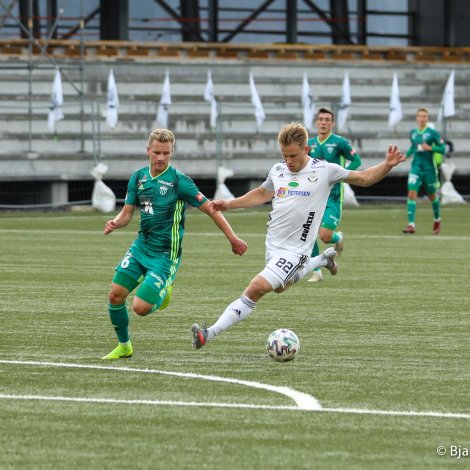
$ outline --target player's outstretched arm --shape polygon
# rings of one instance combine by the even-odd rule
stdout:
[[[247,244],[241,239],[237,237],[230,225],[221,212],[214,209],[209,201],[207,201],[200,206],[199,207],[200,210],[210,216],[219,229],[222,231],[229,241],[231,245],[233,253],[241,256],[246,252],[247,248]]]
[[[397,145],[389,145],[384,161],[378,165],[369,168],[361,171],[350,171],[349,175],[345,180],[347,183],[359,186],[366,187],[373,185],[384,178],[392,169],[394,167],[405,160],[405,157],[402,152],[398,149]]]
[[[271,201],[274,195],[274,193],[261,186],[250,191],[244,195],[234,199],[230,200],[215,200],[210,203],[213,209],[217,211],[225,211],[233,209],[254,207],[265,203]]]
[[[117,229],[127,226],[130,222],[132,220],[135,209],[135,206],[125,204],[123,208],[115,218],[107,221],[104,228],[104,234],[107,235]]]

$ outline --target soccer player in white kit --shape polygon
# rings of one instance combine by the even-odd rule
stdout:
[[[372,185],[385,177],[393,167],[406,159],[396,146],[389,145],[384,162],[380,164],[362,171],[353,171],[323,160],[313,159],[309,156],[308,133],[304,126],[298,123],[291,123],[284,126],[279,133],[278,138],[283,161],[274,165],[271,169],[266,180],[260,186],[233,200],[215,200],[210,203],[214,209],[223,211],[231,209],[254,207],[272,200],[272,209],[269,218],[266,240],[266,267],[252,279],[242,295],[228,306],[216,322],[209,328],[201,327],[195,322],[191,329],[194,348],[199,349],[208,341],[236,323],[248,317],[261,297],[272,291],[279,293],[284,291],[314,269],[321,266],[329,269],[332,274],[336,274],[337,266],[334,260],[336,253],[333,247],[328,248],[323,254],[310,259],[313,245],[316,239],[331,188],[337,182],[344,181],[350,184],[366,187]]]

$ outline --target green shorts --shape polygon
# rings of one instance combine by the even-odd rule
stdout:
[[[424,184],[426,189],[427,194],[435,194],[439,188],[439,181],[437,167],[434,160],[429,160],[417,158],[415,157],[412,163],[408,179],[408,190],[418,192],[421,186]]]
[[[418,192],[423,183],[426,189],[426,193],[431,195],[436,193],[440,186],[438,176],[436,171],[420,171],[415,173],[411,170],[408,177],[408,190]]]
[[[131,292],[141,283],[141,286],[136,293],[136,296],[151,304],[156,304],[161,296],[160,294],[165,288],[173,283],[180,263],[180,257],[176,260],[172,260],[167,253],[156,253],[150,258],[142,254],[138,248],[133,245],[127,252],[116,267],[116,272],[112,282],[123,286]]]
[[[337,228],[341,220],[342,208],[342,202],[338,202],[332,201],[328,199],[325,211],[321,223],[321,227],[331,230],[335,231]]]

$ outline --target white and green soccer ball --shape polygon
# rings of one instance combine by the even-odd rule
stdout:
[[[279,329],[271,333],[266,342],[266,349],[269,356],[276,362],[287,362],[293,360],[300,350],[300,340],[294,332],[288,329],[284,328],[283,329]]]

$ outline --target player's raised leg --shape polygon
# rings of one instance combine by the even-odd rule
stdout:
[[[311,277],[308,280],[308,282],[321,282],[323,279],[322,270],[321,272],[321,267],[318,267],[314,269],[313,268]],[[316,239],[312,252],[311,257],[312,259],[319,255],[319,249],[318,242]]]
[[[195,349],[199,349],[205,345],[206,343],[217,335],[226,330],[232,326],[248,317],[252,312],[257,304],[245,295],[247,289],[242,296],[228,305],[217,321],[210,328],[201,327],[196,323],[192,324],[191,332],[193,339],[193,346]],[[261,281],[255,277],[250,284],[249,288],[254,282]]]

